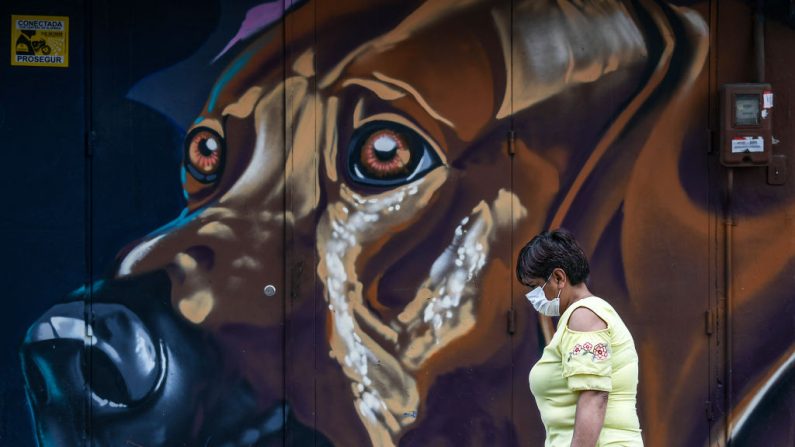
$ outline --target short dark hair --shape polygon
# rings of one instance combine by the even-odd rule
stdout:
[[[590,271],[588,261],[582,249],[578,244],[572,234],[563,228],[551,231],[545,231],[532,238],[521,250],[518,256],[516,270],[517,279],[523,284],[529,286],[532,279],[537,278],[548,278],[555,268],[561,268],[567,275],[573,286],[588,280]]]

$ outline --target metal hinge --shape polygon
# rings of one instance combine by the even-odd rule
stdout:
[[[515,134],[514,130],[509,130],[508,133],[508,152],[510,156],[514,156],[515,154]]]
[[[711,335],[714,331],[715,323],[714,313],[712,310],[708,310],[706,311],[705,312],[705,332],[707,335]]]
[[[515,316],[516,312],[512,308],[508,310],[507,317],[507,330],[509,334],[513,335],[516,331],[516,318]]]
[[[85,156],[90,159],[93,155],[97,137],[95,131],[91,130],[86,133],[85,150]]]
[[[717,142],[719,141],[719,135],[717,131],[712,129],[707,128],[706,131],[707,149],[707,153],[709,154],[715,151]]]
[[[294,300],[298,297],[300,293],[301,277],[304,269],[304,265],[303,261],[298,261],[292,266],[291,271],[290,297]]]

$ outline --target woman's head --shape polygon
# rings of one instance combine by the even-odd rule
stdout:
[[[572,285],[577,285],[587,280],[590,272],[587,258],[571,233],[563,229],[558,229],[551,231],[545,231],[532,238],[521,250],[518,256],[516,269],[517,279],[523,284],[530,286],[540,278],[546,279],[550,276],[555,268],[561,268]]]

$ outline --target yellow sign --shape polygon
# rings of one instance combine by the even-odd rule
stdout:
[[[11,65],[24,66],[68,67],[68,57],[69,21],[68,17],[52,16],[33,16],[11,15]]]

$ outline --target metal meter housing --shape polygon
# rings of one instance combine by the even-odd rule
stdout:
[[[733,167],[765,166],[770,163],[772,150],[772,118],[773,98],[772,85],[765,83],[740,83],[723,85],[720,92],[721,104],[720,110],[721,128],[720,138],[721,142],[720,160],[723,165]]]

